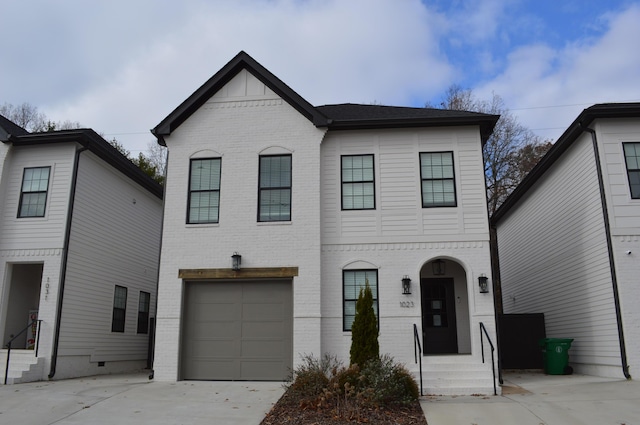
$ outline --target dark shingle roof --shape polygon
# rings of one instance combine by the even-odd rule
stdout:
[[[9,135],[15,136],[28,134],[29,132],[23,128],[1,115],[0,116],[0,141],[7,141]]]
[[[469,112],[420,108],[349,104],[329,105],[314,107],[245,52],[241,52],[228,63],[173,111],[151,131],[158,139],[159,143],[164,145],[164,136],[169,135],[212,96],[243,69],[247,70],[309,120],[317,127],[323,127],[329,130],[348,130],[382,128],[425,127],[463,125],[479,125],[483,142],[489,137],[497,121],[500,116]]]
[[[333,130],[415,127],[424,127],[462,125],[480,125],[484,142],[491,133],[500,116],[473,112],[428,108],[403,107],[391,106],[352,104],[340,104],[319,106],[315,108],[328,118],[328,129]]]
[[[14,146],[19,146],[40,145],[58,143],[78,143],[89,150],[119,171],[159,198],[163,197],[163,187],[146,174],[113,146],[92,129],[78,129],[76,130],[66,130],[49,132],[33,133],[29,133],[18,136],[12,136],[9,141]]]

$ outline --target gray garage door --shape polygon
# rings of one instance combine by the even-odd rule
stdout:
[[[285,380],[292,366],[292,310],[292,281],[279,281],[187,282],[185,290],[185,318],[182,341],[181,379],[208,380]]]

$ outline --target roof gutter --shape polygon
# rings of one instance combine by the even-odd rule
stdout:
[[[55,332],[52,351],[50,370],[48,377],[50,380],[55,376],[57,363],[58,352],[61,324],[62,308],[68,258],[68,251],[69,247],[73,214],[75,199],[76,186],[77,182],[80,154],[89,148],[85,146],[82,146],[76,150],[74,160],[69,202],[69,210],[67,216],[64,244],[63,248],[57,300],[57,304],[55,328]]]
[[[615,263],[613,252],[613,247],[609,217],[605,193],[603,176],[596,133],[596,131],[580,122],[579,125],[582,130],[591,134],[593,148],[597,172],[604,224],[607,246],[609,264],[611,275],[615,309],[616,315],[623,373],[626,379],[631,379],[626,352],[626,347],[623,328],[620,301]]]

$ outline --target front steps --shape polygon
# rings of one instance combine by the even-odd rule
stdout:
[[[494,395],[493,375],[491,365],[491,359],[486,359],[483,365],[482,360],[469,355],[449,355],[441,356],[430,355],[422,357],[422,382],[424,395]],[[411,367],[416,382],[420,385],[419,365],[414,363]],[[498,395],[502,394],[501,389],[496,381],[496,388]],[[498,371],[496,367],[496,380]]]
[[[33,350],[12,349],[10,355],[9,372],[7,376],[7,384],[13,384],[39,381],[43,380],[44,369],[45,363],[45,359],[41,357],[36,358]],[[0,351],[0,385],[4,384],[5,370],[6,366],[7,352],[6,348]]]

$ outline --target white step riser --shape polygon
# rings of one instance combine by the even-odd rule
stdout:
[[[30,382],[42,380],[44,362],[44,358],[38,358],[34,357],[33,352],[27,353],[18,353],[14,358],[14,354],[12,351],[10,358],[9,370],[7,374],[7,384],[12,384]],[[6,355],[0,357],[0,372],[2,372],[2,379],[0,379],[0,384],[4,384],[4,375],[6,363]]]

